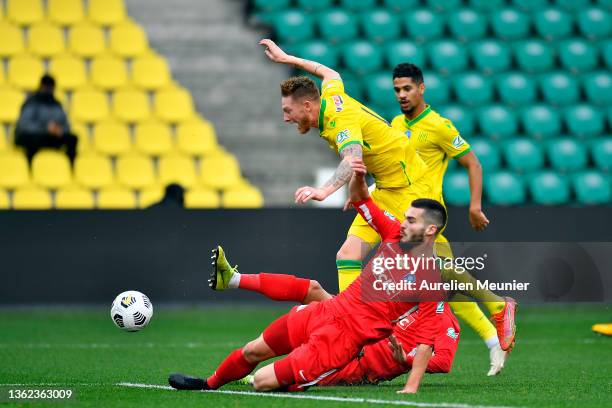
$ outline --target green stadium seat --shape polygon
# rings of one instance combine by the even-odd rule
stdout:
[[[589,105],[583,104],[569,107],[565,111],[564,116],[567,127],[571,134],[583,138],[598,136],[604,131],[605,124],[603,115],[601,111]]]
[[[557,136],[561,129],[561,121],[558,111],[549,106],[540,104],[529,106],[523,109],[521,117],[523,127],[526,133],[535,138],[544,139]]]
[[[523,204],[525,201],[525,191],[524,182],[521,177],[507,171],[500,171],[485,177],[485,192],[491,205],[514,205]]]
[[[530,26],[529,17],[524,13],[516,9],[510,8],[503,8],[493,12],[490,18],[491,20],[490,25],[496,37],[505,40],[515,40],[525,38],[529,33]]]
[[[487,21],[484,15],[472,9],[463,8],[451,13],[448,18],[448,24],[452,37],[464,42],[477,40],[482,38],[486,34],[487,26]]]
[[[356,38],[358,33],[358,22],[356,17],[351,13],[338,8],[325,11],[319,14],[318,23],[319,30],[323,39],[333,43],[343,42]]]
[[[580,38],[569,39],[558,44],[558,51],[561,63],[564,68],[575,73],[587,72],[593,70],[597,64],[597,52],[595,46]]]
[[[559,205],[567,203],[570,197],[570,192],[568,180],[557,173],[550,171],[542,171],[529,178],[529,189],[534,203],[542,205]]]
[[[296,9],[289,9],[278,13],[277,13],[273,23],[279,42],[284,44],[293,43],[310,39],[313,35],[313,21],[311,16],[306,13]]]
[[[438,38],[442,36],[444,27],[444,22],[441,16],[427,9],[421,8],[415,10],[411,10],[404,14],[403,19],[403,23],[410,39],[414,39],[419,42],[430,41]]]
[[[469,7],[473,8],[480,11],[489,12],[501,9],[505,4],[505,0],[469,0],[468,3]]]
[[[383,6],[386,8],[391,10],[395,12],[401,12],[415,8],[419,5],[419,0],[383,0]]]
[[[446,104],[449,100],[449,96],[450,92],[448,82],[435,73],[425,73],[424,76],[424,82],[426,87],[425,94],[425,100],[434,107],[438,105]]]
[[[488,39],[470,45],[470,54],[477,69],[487,74],[496,73],[505,71],[510,67],[511,59],[511,55],[509,47],[503,42],[492,39]]]
[[[590,0],[555,0],[555,5],[560,7],[566,10],[574,12],[575,11],[579,11],[589,6],[591,2]]]
[[[380,48],[367,41],[360,40],[347,45],[342,49],[344,62],[345,66],[353,72],[360,75],[370,73],[378,70],[382,68],[382,53]]]
[[[549,161],[554,169],[563,172],[571,172],[581,170],[586,167],[588,160],[588,156],[586,147],[575,139],[565,137],[567,138],[552,139],[547,145],[547,153]]]
[[[612,0],[596,0],[596,4],[601,7],[610,11],[612,11]],[[585,1],[587,0],[583,0],[581,1]]]
[[[460,72],[466,69],[468,61],[467,54],[464,46],[456,42],[448,40],[442,40],[432,43],[427,50],[428,56],[432,67],[439,72],[445,74]]]
[[[531,77],[519,72],[509,72],[500,75],[496,82],[498,93],[502,102],[512,106],[523,106],[534,102],[536,98],[536,87],[535,82]]]
[[[462,5],[462,0],[426,0],[426,4],[428,8],[432,9],[438,12],[448,12],[454,10],[458,8]]]
[[[373,104],[386,107],[389,106],[398,105],[394,93],[392,77],[388,71],[384,71],[368,75],[365,79],[365,89],[368,101]]]
[[[469,141],[474,153],[478,158],[485,173],[496,170],[500,167],[501,159],[499,150],[496,144],[484,138],[476,138]]]
[[[534,21],[536,32],[542,37],[548,40],[557,40],[566,37],[572,33],[573,25],[571,16],[569,13],[557,8],[547,8],[536,13]]]
[[[471,196],[470,194],[469,179],[466,171],[457,171],[447,172],[444,178],[443,190],[445,203],[449,205],[462,206],[469,205]]]
[[[608,40],[601,43],[601,53],[603,57],[605,63],[608,69],[612,69],[612,39]]]
[[[573,186],[578,202],[581,204],[595,205],[600,204],[609,204],[612,200],[612,195],[611,186],[608,178],[599,172],[595,171],[586,171],[576,175],[573,179]]]
[[[612,172],[612,137],[611,136],[595,139],[591,145],[591,155],[596,166],[601,170],[607,172]]]
[[[371,9],[376,6],[377,0],[361,0],[357,1],[351,0],[340,0],[340,6],[345,9],[349,10],[358,11],[367,10]]]
[[[493,92],[492,82],[489,78],[474,72],[464,72],[456,75],[453,82],[455,95],[456,95],[459,102],[469,106],[481,106],[490,102],[492,98]]]
[[[459,131],[462,135],[469,135],[473,134],[474,130],[474,116],[471,110],[465,108],[461,105],[457,104],[451,105],[445,105],[436,110],[441,116],[446,118],[453,122],[454,125]]]
[[[478,113],[478,121],[481,133],[486,136],[493,139],[505,139],[516,135],[518,128],[518,120],[514,111],[511,109],[503,105],[490,105],[481,109]]]
[[[356,100],[363,101],[365,100],[364,96],[365,92],[363,88],[363,83],[360,77],[353,75],[355,74],[341,72],[341,76],[344,84],[345,92]]]
[[[612,130],[612,106],[609,106],[607,109],[607,115],[608,125]]]
[[[601,71],[593,73],[585,74],[583,78],[583,85],[588,101],[591,103],[604,106],[612,106],[612,75],[606,71]]]
[[[541,77],[540,82],[542,93],[546,102],[556,106],[561,106],[573,104],[577,102],[580,96],[578,84],[574,78],[562,71],[558,71],[545,74]]]
[[[503,148],[504,159],[507,164],[509,169],[519,172],[526,173],[540,169],[544,163],[544,157],[542,149],[538,143],[530,139],[524,138],[515,138],[504,143]]]
[[[612,33],[612,18],[609,12],[597,7],[592,7],[579,12],[578,18],[578,26],[581,33],[588,39],[596,40],[609,38]]]
[[[274,12],[282,10],[288,8],[292,0],[254,0],[253,4],[255,9],[255,10],[267,12]]]
[[[370,109],[380,116],[388,122],[390,123],[394,117],[400,114],[401,112],[398,105],[396,104],[384,105],[375,105],[371,104],[369,105]]]
[[[297,0],[297,7],[306,11],[312,12],[316,12],[326,10],[333,6],[333,0]]]
[[[548,6],[548,0],[512,0],[512,5],[524,11],[528,12],[532,12],[544,9]]]
[[[398,17],[394,14],[384,9],[375,9],[371,11],[364,11],[362,14],[362,20],[363,30],[366,38],[380,43],[398,38],[399,37],[400,31],[400,22]]]
[[[392,42],[385,46],[384,51],[385,58],[387,62],[388,67],[392,69],[397,65],[401,63],[409,62],[421,67],[425,65],[425,53],[423,48],[410,41],[404,40],[400,40],[398,41]]]
[[[536,73],[548,71],[553,67],[554,59],[553,49],[549,45],[542,41],[535,39],[529,39],[516,44],[514,49],[517,62],[520,68],[529,73]]]
[[[338,57],[336,48],[321,40],[313,40],[294,46],[295,53],[302,58],[320,63],[329,67],[334,67],[338,66]]]

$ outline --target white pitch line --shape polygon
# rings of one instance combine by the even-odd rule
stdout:
[[[386,400],[363,398],[333,397],[329,396],[306,395],[299,393],[269,393],[242,391],[218,390],[209,390],[203,392],[237,395],[243,395],[259,397],[298,399],[325,401],[374,404],[381,405],[394,405],[418,407],[426,407],[431,408],[435,407],[448,408],[519,408],[517,407],[490,406],[463,404],[464,403],[431,403],[391,400]],[[115,385],[119,386],[137,388],[144,388],[176,391],[171,387],[162,385],[133,383],[122,382]]]

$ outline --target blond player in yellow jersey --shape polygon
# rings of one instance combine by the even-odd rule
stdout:
[[[443,202],[442,192],[444,175],[450,160],[456,159],[468,172],[471,197],[469,209],[469,222],[475,230],[482,231],[490,223],[481,208],[482,182],[482,169],[478,159],[468,143],[454,126],[451,121],[441,116],[425,103],[424,96],[426,87],[421,70],[415,64],[403,63],[396,66],[393,72],[393,81],[396,98],[403,113],[393,119],[392,126],[406,134],[411,144],[427,164],[428,168],[427,178],[433,189],[434,199]],[[507,354],[504,350],[512,348],[509,344],[500,345],[499,339],[504,339],[503,330],[508,329],[514,331],[514,327],[506,329],[500,321],[497,330],[474,302],[468,302],[464,295],[456,295],[451,304],[454,312],[471,326],[483,339],[490,349],[491,367],[488,375],[495,375],[501,371]],[[487,290],[479,290],[469,294],[484,304],[496,320],[505,313],[505,308],[515,308],[514,302],[509,298],[509,302]],[[468,273],[461,276],[452,276],[456,279],[469,281],[473,279]]]

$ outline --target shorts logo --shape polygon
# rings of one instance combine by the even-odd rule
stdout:
[[[459,149],[466,143],[463,138],[459,135],[454,138],[452,143],[454,148]]]
[[[385,210],[384,213],[388,218],[394,221],[397,219],[392,215],[392,214]]]
[[[343,109],[343,100],[341,96],[339,95],[334,95],[332,98],[334,102],[335,106],[336,112],[341,112]]]
[[[411,130],[406,130],[405,134],[407,137],[408,138],[412,137],[411,136]]]
[[[336,141],[338,145],[339,145],[350,138],[350,133],[348,129],[346,129],[341,131],[337,134]]]
[[[447,336],[451,338],[456,340],[458,337],[458,332],[457,334],[453,327],[449,327],[447,330]]]

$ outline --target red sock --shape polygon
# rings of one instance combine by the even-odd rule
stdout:
[[[254,291],[260,293],[273,300],[284,301],[293,301],[301,303],[307,295],[310,284],[310,280],[301,278],[292,275],[260,273],[262,274],[241,274],[240,279],[239,288]]]
[[[216,389],[227,383],[240,379],[252,372],[257,365],[249,362],[245,360],[241,348],[233,351],[219,366],[213,375],[207,379],[207,383],[210,388]]]

